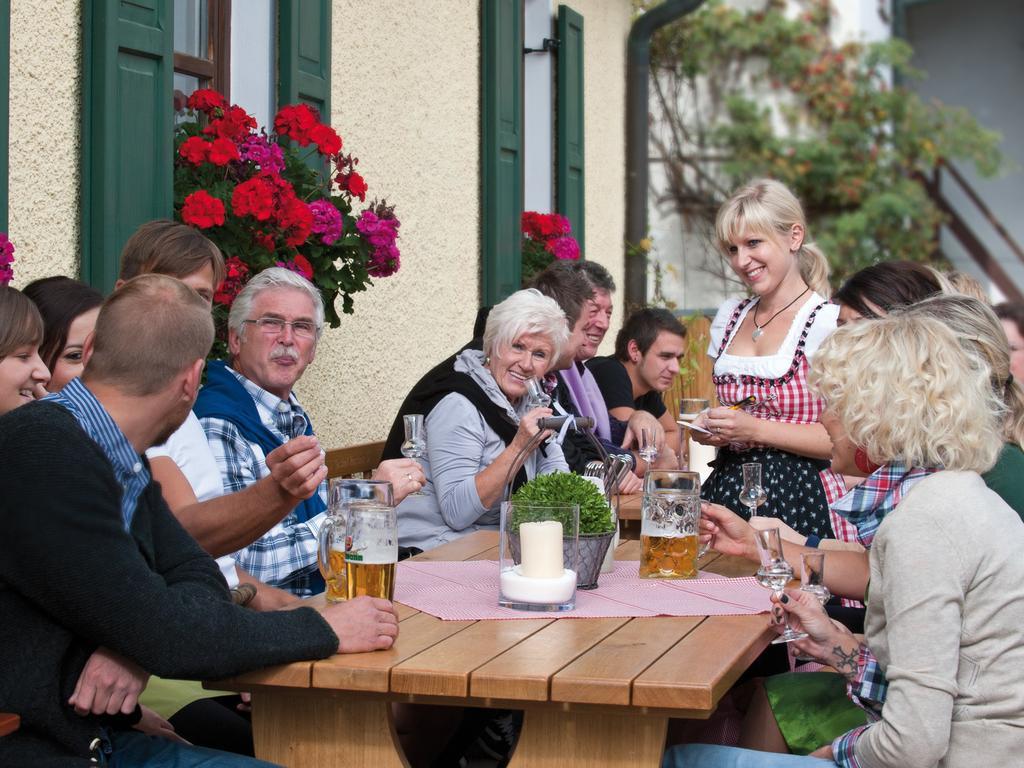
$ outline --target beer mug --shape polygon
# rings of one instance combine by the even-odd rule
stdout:
[[[347,524],[341,489],[344,478],[334,478],[329,481],[328,500],[328,515],[319,532],[318,539],[318,564],[320,572],[326,583],[325,598],[331,602],[339,602],[347,599],[345,582],[346,578],[345,559]]]
[[[391,483],[384,481],[348,480],[342,486],[347,524],[345,560],[347,599],[365,595],[392,600],[393,596],[398,553],[397,519]]]
[[[700,502],[700,478],[698,473],[678,470],[651,470],[645,475],[642,505],[640,578],[695,579],[698,574]]]

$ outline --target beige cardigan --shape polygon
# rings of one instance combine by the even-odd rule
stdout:
[[[889,687],[881,721],[870,727],[855,744],[856,756],[862,768],[912,768],[916,767],[969,768],[1024,765],[1024,527],[1019,516],[973,472],[939,472],[919,482],[879,527],[870,552],[871,585],[865,627],[868,644],[885,671]]]

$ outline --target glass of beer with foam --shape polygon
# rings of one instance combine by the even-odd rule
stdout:
[[[699,473],[679,470],[652,470],[646,473],[642,504],[640,577],[673,579],[696,578],[698,574],[697,561],[699,556],[700,480]]]
[[[345,562],[345,555],[347,528],[346,510],[347,500],[343,491],[343,484],[352,481],[342,478],[334,478],[329,481],[328,494],[328,514],[318,534],[318,566],[326,584],[325,597],[328,602],[338,602],[347,600]]]
[[[345,483],[343,494],[347,500],[344,505],[347,522],[345,560],[347,599],[365,595],[393,600],[395,576],[398,555],[397,519],[391,483],[384,481],[352,480]]]

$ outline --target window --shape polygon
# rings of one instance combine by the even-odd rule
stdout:
[[[185,116],[187,97],[196,90],[203,88],[213,88],[221,93],[230,101],[230,34],[231,0],[174,0],[173,38],[173,90],[175,123],[181,121]]]

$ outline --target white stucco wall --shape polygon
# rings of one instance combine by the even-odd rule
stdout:
[[[80,165],[81,14],[78,2],[63,0],[34,0],[34,2],[11,2],[10,55],[9,234],[16,247],[14,285],[20,287],[36,278],[57,274],[76,275],[79,266],[78,247],[80,227],[79,187]]]
[[[600,354],[612,354],[615,334],[623,318],[626,166],[625,125],[627,42],[632,16],[630,0],[578,0],[570,5],[584,17],[584,66],[586,257],[605,266],[614,276],[617,286],[613,321]]]
[[[478,303],[480,222],[479,189],[479,15],[462,0],[436,0],[428,4],[411,0],[378,0],[371,5],[359,0],[336,0],[333,7],[332,122],[344,140],[344,149],[360,158],[359,170],[370,184],[366,202],[382,196],[395,205],[400,222],[401,270],[355,298],[355,315],[343,316],[342,327],[324,333],[316,361],[300,383],[299,394],[311,412],[324,445],[334,447],[383,438],[405,394],[421,374],[469,340]]]

